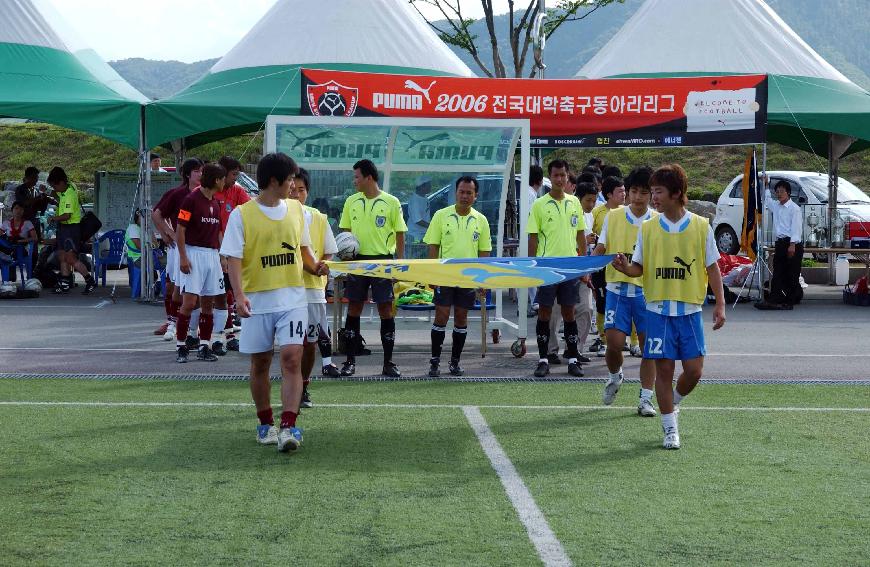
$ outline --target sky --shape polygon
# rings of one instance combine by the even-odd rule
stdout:
[[[272,6],[276,0],[152,0],[142,3],[125,0],[41,0],[51,5],[80,38],[106,61],[137,57],[160,60],[179,60],[187,63],[224,56]],[[479,0],[462,0],[463,12],[468,11],[468,17],[478,17],[482,14]],[[429,18],[439,19],[439,11],[421,4],[421,8]],[[495,0],[496,12],[506,11],[507,0]]]

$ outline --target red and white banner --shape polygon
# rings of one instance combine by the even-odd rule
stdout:
[[[302,69],[301,114],[317,116],[380,116],[446,118],[530,118],[533,145],[540,147],[609,147],[719,145],[760,143],[764,141],[767,109],[767,80],[765,75],[584,80],[487,79],[384,74],[308,69]]]

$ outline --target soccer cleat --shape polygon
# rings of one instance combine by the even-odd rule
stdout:
[[[221,341],[215,341],[212,345],[211,349],[214,354],[218,356],[225,356],[228,352],[224,345]]]
[[[638,415],[644,417],[654,417],[658,414],[655,409],[650,400],[646,399],[640,399],[638,403],[637,410]]]
[[[82,293],[84,295],[88,295],[95,291],[97,287],[95,280],[91,279],[90,279],[85,283],[85,287]]]
[[[598,357],[605,357],[607,348],[606,346],[607,345],[602,342],[599,347],[596,353],[597,358]]]
[[[464,371],[459,364],[459,360],[451,360],[449,364],[449,371],[451,375],[456,376],[460,376],[464,375]]]
[[[340,371],[340,376],[347,377],[355,375],[355,364],[350,361],[345,361]]]
[[[226,347],[228,351],[238,351],[239,349],[239,343],[238,339],[234,338],[233,338],[227,341]]]
[[[559,357],[557,353],[549,353],[547,356],[547,360],[549,364],[558,365],[562,364],[562,360]]]
[[[642,350],[640,346],[638,345],[632,345],[630,348],[630,355],[633,357],[642,358]]]
[[[593,353],[597,353],[599,349],[602,345],[602,342],[600,338],[596,337],[592,343],[591,343],[589,348],[589,352]]]
[[[580,353],[578,353],[576,357],[579,363],[583,364],[587,364],[591,362],[590,358]],[[568,354],[567,350],[562,352],[562,357],[567,359],[570,358]]]
[[[170,324],[167,320],[159,327],[154,331],[154,335],[157,336],[162,336],[167,331]]]
[[[439,370],[440,360],[434,357],[430,359],[430,368],[428,372],[428,377],[440,377],[440,368]]]
[[[197,350],[197,360],[213,362],[218,360],[217,356],[213,353],[208,345],[200,345]]]
[[[627,340],[625,344],[623,344],[622,349],[623,352],[629,352],[630,350],[630,345],[628,341]]]
[[[281,428],[277,435],[277,450],[280,452],[288,452],[297,450],[303,441],[302,430],[295,427],[291,427],[287,428]]]
[[[549,374],[549,364],[545,361],[539,361],[539,362],[534,372],[534,377],[544,377]]]
[[[327,377],[336,378],[341,376],[340,372],[336,365],[332,364],[322,366],[322,375]]]
[[[71,286],[65,281],[62,280],[58,282],[53,291],[54,294],[64,294],[68,292]]]
[[[278,429],[273,425],[264,424],[257,426],[257,442],[262,445],[277,444],[278,442]]]
[[[163,341],[170,341],[175,339],[176,331],[176,326],[174,323],[170,323],[167,328],[163,335]]]
[[[575,362],[569,362],[567,370],[569,375],[576,377],[582,377],[584,374],[581,367],[579,363]]]
[[[611,405],[613,402],[624,380],[624,377],[621,370],[616,381],[610,380],[607,383],[604,390],[602,400],[604,405]]]
[[[198,348],[200,341],[198,337],[194,336],[188,335],[185,341],[186,345],[190,350],[194,350]]]
[[[300,405],[304,408],[312,408],[313,406],[307,386],[303,386],[302,396]]]
[[[182,345],[177,347],[177,352],[176,363],[184,363],[188,362],[189,351],[186,346]]]
[[[680,449],[680,439],[678,431],[676,427],[669,427],[664,432],[663,448],[670,450],[676,450]]]
[[[397,378],[401,377],[401,373],[396,364],[391,361],[384,365],[382,371],[382,375],[393,378]]]

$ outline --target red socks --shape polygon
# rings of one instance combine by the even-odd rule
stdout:
[[[206,314],[201,312],[198,327],[198,331],[200,340],[210,343],[212,334],[214,317],[212,313]]]
[[[188,314],[186,315],[178,311],[176,329],[176,338],[177,344],[184,344],[188,333],[190,322],[190,315]]]
[[[288,410],[282,412],[281,417],[280,427],[283,428],[295,427],[296,421],[298,414]]]
[[[264,410],[258,411],[257,416],[259,420],[261,425],[274,425],[273,411],[271,407]]]

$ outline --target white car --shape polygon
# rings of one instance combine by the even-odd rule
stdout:
[[[771,171],[766,173],[769,178],[768,189],[772,190],[778,181],[782,179],[788,180],[792,187],[791,199],[801,207],[804,214],[804,241],[808,232],[806,219],[811,213],[815,213],[823,224],[827,214],[828,194],[828,178],[826,174],[798,171]],[[735,254],[739,251],[744,214],[742,186],[743,174],[736,176],[718,199],[715,216],[712,224],[718,248],[722,253]],[[841,215],[846,223],[846,238],[865,238],[870,240],[870,197],[848,181],[840,177],[838,183],[838,206],[845,212]]]

